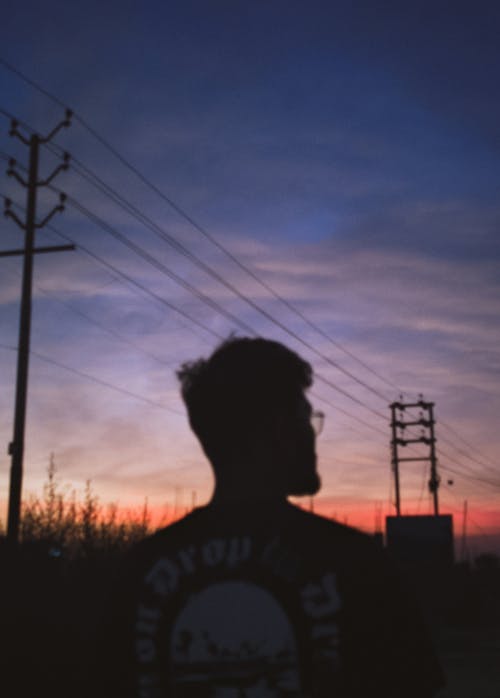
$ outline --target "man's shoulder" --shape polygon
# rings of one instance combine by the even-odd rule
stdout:
[[[379,549],[373,536],[361,530],[340,522],[303,509],[290,504],[291,514],[294,520],[294,528],[297,532],[301,532],[308,537],[312,537],[322,542],[352,551],[363,552],[370,555],[378,556]]]
[[[243,506],[234,511],[219,507],[206,506],[195,509],[184,517],[156,531],[141,542],[136,548],[147,549],[183,540],[189,541],[201,535],[225,531],[230,534],[232,530],[248,528],[261,528],[264,521],[267,531],[274,526],[286,530],[292,535],[303,536],[315,536],[361,549],[372,550],[377,548],[372,535],[351,526],[306,510],[296,505],[287,502],[284,506],[274,508],[256,507],[253,514],[246,513]]]
[[[342,523],[333,518],[329,518],[290,503],[289,509],[299,525],[307,526],[311,528],[315,528],[319,531],[323,532],[328,535],[344,537],[359,541],[362,544],[370,539],[369,535],[361,530]]]
[[[371,535],[350,526],[305,510],[287,502],[275,507],[261,505],[258,509],[242,506],[237,508],[212,506],[200,507],[181,519],[157,531],[146,538],[133,549],[129,558],[133,570],[151,565],[152,560],[184,550],[202,549],[207,545],[239,545],[248,539],[255,552],[272,545],[294,551],[294,555],[314,566],[335,563],[336,568],[348,570],[384,565],[384,553],[379,549]]]
[[[203,517],[202,513],[203,509],[195,509],[183,517],[158,529],[146,537],[135,546],[132,551],[136,556],[143,556],[161,547],[167,546],[184,540],[189,541],[200,526]]]

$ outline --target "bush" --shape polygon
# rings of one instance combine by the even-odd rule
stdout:
[[[123,551],[152,532],[148,504],[146,499],[141,513],[120,512],[117,503],[112,503],[105,507],[100,504],[99,498],[92,489],[91,480],[87,481],[82,498],[78,497],[75,491],[68,492],[68,488],[61,486],[56,477],[56,465],[51,457],[42,497],[31,495],[23,504],[20,525],[20,538],[23,545],[37,543],[47,547],[50,556],[73,559]]]

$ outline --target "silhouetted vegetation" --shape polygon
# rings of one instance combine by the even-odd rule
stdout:
[[[89,684],[92,680],[92,664],[95,660],[94,650],[107,601],[115,583],[121,558],[131,546],[152,532],[151,519],[146,500],[141,511],[126,511],[114,504],[103,506],[88,480],[83,493],[78,495],[58,480],[55,464],[52,458],[41,496],[31,495],[23,502],[20,545],[12,546],[0,539],[0,560],[2,571],[0,578],[0,610],[8,660],[2,684],[15,686],[12,694],[20,697],[34,695],[49,695],[53,698],[70,692],[72,696],[89,695]],[[91,693],[98,696],[98,689]]]
[[[46,548],[51,557],[63,557],[68,560],[123,551],[152,532],[151,520],[146,499],[141,512],[121,511],[116,503],[101,505],[98,497],[93,491],[90,480],[86,482],[83,496],[78,496],[74,490],[70,491],[58,481],[54,460],[51,459],[42,496],[31,495],[23,504],[21,522],[21,545],[31,545],[36,544]]]

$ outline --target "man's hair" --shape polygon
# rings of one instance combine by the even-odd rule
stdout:
[[[183,364],[177,374],[181,384],[181,393],[187,408],[191,427],[199,439],[205,452],[215,468],[222,463],[227,463],[250,448],[255,441],[266,437],[271,417],[295,406],[297,401],[312,383],[312,367],[294,352],[277,342],[261,338],[230,338],[219,345],[209,358]]]

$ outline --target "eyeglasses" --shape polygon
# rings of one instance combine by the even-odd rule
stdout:
[[[321,433],[324,425],[325,414],[321,411],[316,411],[316,410],[311,413],[310,422],[311,420],[311,425],[317,437]]]

